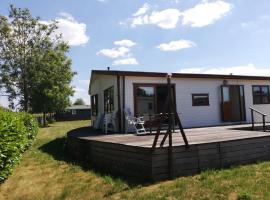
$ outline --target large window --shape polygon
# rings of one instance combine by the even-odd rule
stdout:
[[[253,104],[269,104],[270,102],[269,90],[269,86],[254,86],[252,87],[253,91]]]
[[[209,106],[209,94],[192,94],[192,105],[195,106]]]
[[[146,115],[144,116],[146,116],[150,114],[155,114],[164,112],[164,107],[168,94],[168,89],[166,84],[134,84],[134,98],[135,102],[134,107],[135,105],[134,111],[135,109],[135,115],[140,116]],[[172,85],[172,89],[173,101],[175,101],[174,94],[174,85]]]
[[[114,110],[114,88],[113,86],[109,88],[104,91],[104,112],[107,113],[112,113]]]
[[[92,116],[97,116],[98,114],[98,95],[96,94],[97,95],[92,95],[91,98],[91,106]]]

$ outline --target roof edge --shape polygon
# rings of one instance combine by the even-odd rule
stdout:
[[[172,73],[172,78],[200,78],[219,79],[233,79],[252,80],[270,80],[270,76],[257,76],[239,75],[235,75],[215,74],[203,74],[183,73]],[[132,71],[128,71],[108,70],[92,70],[91,74],[94,75],[94,74],[107,75],[112,75],[129,76],[133,76],[152,77],[166,77],[167,73],[161,72],[152,72]]]

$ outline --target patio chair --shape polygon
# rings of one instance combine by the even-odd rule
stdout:
[[[104,114],[103,125],[103,130],[107,135],[108,129],[109,129],[113,131],[116,132],[117,130],[116,123],[117,117],[116,119],[117,115],[117,111],[112,112],[114,113]],[[113,127],[110,129],[110,128],[109,124],[110,125]]]
[[[130,131],[134,131],[135,129],[136,133],[137,134],[141,134],[141,133],[145,134],[146,132],[144,126],[145,120],[144,122],[143,117],[136,117],[132,116],[130,109],[126,108],[125,110],[124,108],[124,113],[126,122],[126,126],[125,133],[129,132]]]
[[[101,127],[102,119],[102,114],[99,113],[96,119],[97,120],[95,120],[93,125],[94,129],[99,129]]]

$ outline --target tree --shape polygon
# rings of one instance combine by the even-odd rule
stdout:
[[[77,98],[73,104],[74,105],[85,105],[85,103],[83,99],[82,98],[78,98],[78,100]]]
[[[51,113],[55,112],[62,111],[70,104],[69,96],[73,95],[73,90],[71,86],[70,88],[70,83],[75,73],[71,71],[71,60],[67,58],[65,54],[68,50],[68,46],[64,43],[60,43],[49,50],[44,56],[40,65],[35,66],[38,73],[32,76],[35,83],[32,88],[30,95],[30,105],[33,111],[37,113],[42,112],[44,115],[44,121],[45,119],[46,113]]]
[[[9,17],[0,16],[0,73],[1,81],[5,88],[8,95],[11,106],[14,106],[14,100],[17,99],[23,111],[44,112],[44,113],[63,109],[68,101],[69,96],[73,94],[72,88],[70,83],[75,73],[71,71],[71,60],[65,55],[69,48],[67,44],[62,41],[61,35],[56,35],[57,23],[53,22],[45,24],[40,22],[40,18],[31,16],[29,9],[14,8],[11,4]]]

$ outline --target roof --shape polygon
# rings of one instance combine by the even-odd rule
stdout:
[[[67,106],[66,110],[80,110],[87,109],[91,109],[90,105],[73,105],[68,107]]]
[[[270,76],[257,76],[237,75],[232,75],[212,74],[204,74],[184,73],[172,73],[172,78],[196,78],[215,79],[233,79],[252,80],[270,80]],[[107,75],[111,75],[128,76],[132,76],[151,77],[166,77],[167,73],[157,72],[152,72],[132,71],[128,71],[108,70],[92,70],[92,73],[91,78],[94,74]]]

